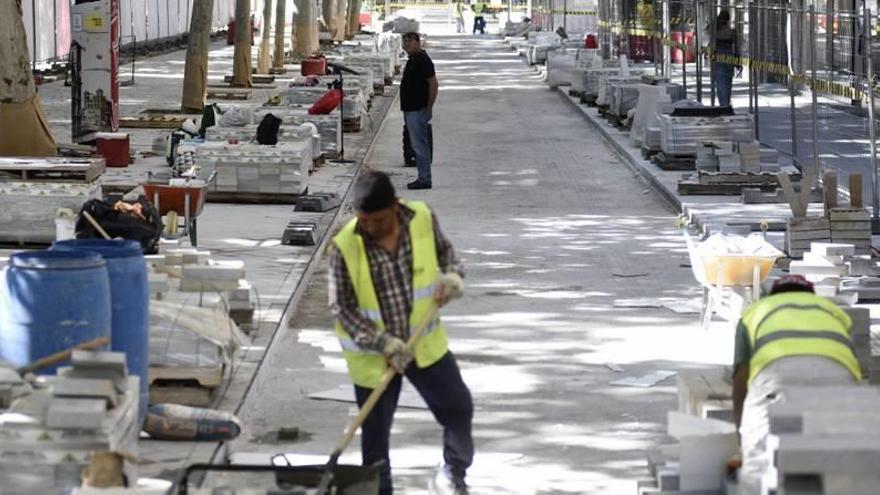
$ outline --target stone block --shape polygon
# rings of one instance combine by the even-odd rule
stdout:
[[[849,257],[854,255],[855,250],[853,245],[845,243],[817,243],[812,243],[811,251],[821,256],[840,256]]]
[[[869,223],[871,217],[869,212],[865,209],[841,208],[831,208],[829,211],[829,217],[831,221],[868,221]]]
[[[827,256],[818,254],[811,251],[804,254],[804,261],[809,263],[816,264],[844,265],[844,256],[839,256],[829,255]]]
[[[208,265],[192,265],[184,266],[182,272],[182,282],[189,281],[229,281],[234,282],[231,288],[237,288],[239,280],[245,276],[243,265],[231,264],[225,265],[216,263]]]
[[[789,266],[789,270],[792,275],[803,275],[832,276],[843,276],[847,271],[846,266],[842,265],[820,264],[816,264],[805,261],[792,261]]]
[[[50,428],[93,429],[100,429],[106,416],[106,402],[101,399],[84,399],[52,398],[48,405],[46,415],[46,426]]]
[[[117,402],[117,396],[114,383],[111,379],[83,378],[58,378],[52,382],[52,393],[55,397],[78,398],[92,398],[105,400],[108,408],[116,407]]]
[[[245,279],[240,279],[238,287],[232,290],[230,290],[228,296],[229,300],[248,301],[250,300],[251,293],[252,287],[250,283]]]
[[[124,353],[104,351],[96,351],[74,350],[71,356],[71,362],[74,369],[88,369],[109,370],[115,375],[127,375],[126,357]]]

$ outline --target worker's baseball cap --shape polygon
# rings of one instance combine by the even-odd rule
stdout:
[[[395,189],[388,175],[380,171],[370,170],[359,176],[353,188],[351,203],[355,210],[362,213],[371,213],[382,210],[391,206],[397,201]]]
[[[800,275],[789,275],[779,278],[774,282],[770,291],[770,294],[777,294],[787,292],[814,292],[814,285],[810,282]]]

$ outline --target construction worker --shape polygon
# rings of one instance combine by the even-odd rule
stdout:
[[[485,34],[485,20],[484,15],[486,8],[486,3],[482,0],[477,0],[471,7],[474,13],[475,17],[474,16],[473,33],[471,34],[476,34],[477,30],[479,30],[481,34]]]
[[[739,483],[741,494],[760,493],[760,479],[770,465],[766,455],[766,438],[769,433],[768,409],[771,404],[784,401],[786,388],[793,386],[815,386],[852,384],[860,380],[861,372],[852,348],[850,333],[851,320],[846,313],[829,300],[814,293],[812,284],[802,277],[795,275],[781,278],[773,284],[770,294],[747,308],[739,321],[736,332],[733,385],[734,418],[740,433],[742,460]]]
[[[450,300],[462,296],[463,286],[453,247],[440,230],[436,217],[424,202],[399,200],[388,175],[377,171],[367,171],[354,184],[352,205],[357,215],[334,237],[329,260],[329,302],[358,403],[361,408],[389,365],[398,372],[362,426],[361,448],[364,466],[383,461],[379,494],[392,494],[392,483],[389,456],[389,437],[403,374],[412,383],[443,428],[443,462],[430,483],[435,493],[467,493],[465,475],[474,455],[472,428],[473,405],[469,390],[463,381],[454,356],[448,349],[446,332],[435,310]],[[431,321],[412,350],[406,345],[407,338],[426,320]]]

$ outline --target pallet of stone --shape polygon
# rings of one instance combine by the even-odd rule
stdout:
[[[354,117],[346,117],[343,121],[343,132],[350,133],[356,133],[361,131],[362,127],[362,116],[358,115]]]
[[[314,162],[312,156],[311,141],[299,141],[275,145],[207,143],[194,147],[194,159],[199,168],[200,177],[209,177],[216,171],[216,177],[213,183],[209,186],[208,201],[222,201],[219,193],[226,193],[248,195],[298,195],[306,192],[309,172]]]
[[[206,98],[211,99],[238,100],[246,100],[251,98],[252,90],[248,88],[222,87],[217,87],[207,89]]]
[[[871,218],[870,214],[866,209],[860,208],[845,208],[840,207],[828,209],[831,223],[831,237],[833,242],[853,244],[856,249],[856,254],[870,254],[872,246],[872,235]]]
[[[271,84],[275,82],[275,75],[270,75],[252,74],[251,81],[256,84]],[[224,78],[224,82],[229,83],[233,81],[233,75],[225,75]]]
[[[330,156],[334,156],[341,147],[342,133],[342,124],[341,113],[337,110],[325,115],[309,115],[306,109],[294,109],[283,107],[276,108],[262,108],[254,112],[254,124],[260,122],[267,113],[271,113],[282,120],[282,126],[298,126],[304,123],[310,123],[316,126],[321,137],[321,151]]]
[[[655,151],[651,155],[651,161],[660,169],[668,171],[691,171],[696,169],[695,164],[695,160],[693,156],[680,156],[670,155],[660,151]],[[645,153],[643,150],[643,157]]]
[[[328,90],[323,87],[304,87],[296,86],[286,89],[283,93],[283,97],[284,105],[290,108],[307,108],[311,106],[326,94]],[[358,117],[366,111],[367,105],[367,98],[364,91],[357,85],[352,88],[347,89],[343,102],[343,111],[346,118]],[[357,79],[350,83],[358,84]]]
[[[830,221],[823,217],[790,218],[787,223],[784,241],[785,249],[790,258],[801,258],[805,252],[810,250],[812,243],[831,243]]]
[[[77,213],[84,203],[92,199],[102,198],[102,187],[98,182],[86,183],[74,183],[43,181],[26,182],[0,181],[0,242],[22,246],[50,244],[56,237],[55,217],[59,209],[67,209]]]
[[[59,493],[81,485],[81,469],[88,464],[91,453],[97,451],[124,452],[136,455],[140,428],[137,422],[139,394],[138,378],[133,376],[124,379],[124,389],[117,397],[115,407],[108,408],[106,400],[87,397],[72,398],[53,395],[55,387],[67,378],[51,376],[46,382],[51,386],[38,389],[15,400],[5,413],[0,414],[0,456],[4,460],[0,465],[0,487],[15,487],[18,493]],[[128,479],[137,479],[137,464],[126,461],[123,467]]]
[[[685,117],[666,114],[660,114],[661,148],[666,152],[676,154],[695,154],[698,143],[722,141],[739,142],[753,142],[755,138],[754,122],[751,116],[743,114],[720,116]]]
[[[311,141],[313,164],[323,158],[322,146],[320,133],[315,133],[316,127],[312,124],[290,125],[282,124],[279,128],[277,135],[277,144],[295,143],[305,141]],[[249,125],[233,127],[229,126],[213,126],[206,129],[205,142],[224,143],[236,142],[248,144],[256,144],[256,132],[259,125],[251,124]],[[310,170],[314,169],[313,165]]]
[[[168,129],[175,129],[181,127],[187,119],[187,115],[177,114],[170,114],[166,115],[151,115],[143,116],[119,117],[119,127],[124,128]]]
[[[105,160],[101,158],[75,158],[49,157],[43,158],[19,157],[0,157],[0,182],[41,182],[45,181],[52,182],[91,183],[98,179],[106,170]]]

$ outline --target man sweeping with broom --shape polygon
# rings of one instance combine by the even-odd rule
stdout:
[[[388,176],[379,171],[368,171],[359,177],[354,186],[352,203],[357,215],[334,237],[329,262],[329,301],[359,407],[363,407],[372,389],[377,388],[387,367],[391,366],[397,373],[363,423],[361,443],[363,465],[369,465],[381,460],[386,463],[381,474],[380,494],[392,494],[392,484],[389,456],[389,437],[403,374],[412,383],[444,429],[444,463],[432,479],[431,488],[438,493],[467,493],[465,474],[473,459],[472,419],[473,407],[470,393],[462,378],[454,356],[448,349],[446,332],[435,309],[463,294],[463,284],[452,246],[440,230],[435,216],[424,202],[399,200]],[[413,331],[425,321],[429,322],[411,349],[406,342]]]

